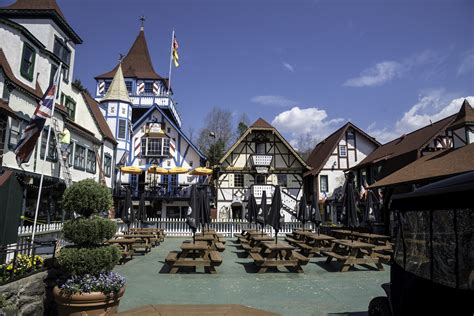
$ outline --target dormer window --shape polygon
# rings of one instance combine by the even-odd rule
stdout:
[[[53,51],[56,56],[61,60],[64,66],[62,71],[63,71],[62,77],[65,82],[68,82],[69,78],[69,68],[71,56],[71,51],[63,40],[57,37],[55,37],[55,39]]]
[[[110,85],[111,85],[111,81],[105,81],[104,92],[105,95],[109,89]]]
[[[342,157],[347,157],[347,147],[344,145],[339,145],[339,156]]]
[[[146,138],[142,138],[141,143],[141,152],[142,156],[163,156],[168,157],[170,154],[170,138],[154,137],[148,137]]]
[[[132,93],[132,82],[130,81],[125,81],[127,91],[130,96]]]
[[[145,82],[145,88],[144,92],[146,95],[150,95],[153,94],[153,82]]]

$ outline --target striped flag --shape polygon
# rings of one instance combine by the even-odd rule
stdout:
[[[137,94],[140,95],[144,93],[145,89],[145,85],[144,81],[139,81],[137,85]]]
[[[23,132],[23,134],[14,151],[16,155],[16,159],[19,166],[24,163],[28,162],[36,145],[39,136],[45,124],[47,118],[50,118],[53,113],[53,109],[55,101],[57,88],[58,88],[61,65],[60,65],[57,70],[53,81],[46,91],[42,98],[39,102],[33,115],[29,123]]]
[[[153,83],[153,94],[155,95],[159,95],[159,85],[157,81],[156,81],[154,82]]]
[[[170,148],[169,152],[171,157],[174,157],[176,153],[176,147],[174,138],[170,138],[170,142],[169,146]]]
[[[178,51],[177,51],[179,46],[177,41],[176,36],[174,36],[172,45],[173,49],[172,54],[173,60],[175,67],[179,67],[179,58]]]
[[[105,82],[106,81],[102,80],[100,81],[99,82],[99,94],[104,94],[105,92]]]

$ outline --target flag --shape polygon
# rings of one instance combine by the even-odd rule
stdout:
[[[173,48],[172,52],[172,56],[175,67],[179,67],[179,58],[178,51],[177,51],[179,46],[175,35],[173,38],[172,48]]]
[[[16,159],[19,166],[24,163],[28,162],[36,145],[38,139],[44,127],[47,118],[51,118],[55,101],[56,93],[59,83],[61,64],[57,70],[53,81],[46,91],[41,100],[40,100],[30,121],[23,132],[23,134],[14,151],[16,155]]]

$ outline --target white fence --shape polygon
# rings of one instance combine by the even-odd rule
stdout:
[[[146,227],[155,227],[163,229],[165,232],[166,236],[175,237],[185,236],[187,237],[192,236],[192,231],[186,223],[186,219],[168,218],[170,219],[162,218],[149,218],[143,226]],[[228,237],[233,237],[234,233],[240,233],[243,229],[256,228],[260,230],[262,226],[254,224],[250,224],[245,220],[231,220],[227,221],[219,220],[213,220],[209,226],[209,229],[214,229],[218,233]],[[295,228],[302,228],[301,222],[295,220],[295,221],[282,223],[281,228],[278,234],[279,236],[283,236],[287,233],[291,233]],[[120,234],[127,231],[129,227],[127,224],[120,222],[118,230]],[[264,232],[270,234],[274,234],[273,228],[267,225],[264,229]],[[306,229],[313,229],[313,224],[307,223],[305,226]],[[140,227],[136,223],[130,226],[131,228]],[[201,232],[200,227],[197,232]],[[208,229],[207,225],[204,229]]]

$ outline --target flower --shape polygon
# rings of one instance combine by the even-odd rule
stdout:
[[[125,278],[113,272],[107,273],[101,273],[97,275],[92,275],[88,274],[82,275],[76,275],[71,277],[64,282],[60,287],[61,290],[65,292],[65,294],[71,295],[77,293],[82,293],[101,292],[107,295],[112,294],[117,294],[126,282]]]

